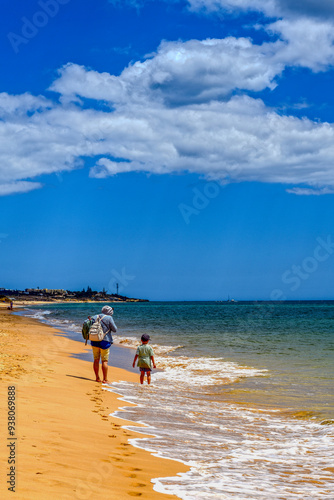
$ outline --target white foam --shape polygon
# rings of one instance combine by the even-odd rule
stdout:
[[[39,320],[50,325],[55,327],[60,328],[66,331],[81,332],[81,325],[73,321],[66,319],[49,317],[56,312],[51,310],[37,309],[24,309],[24,315],[30,318]]]
[[[52,314],[52,311],[48,310],[37,310],[27,309],[24,311],[24,315],[33,319],[43,320],[47,319],[43,316],[46,316]]]
[[[132,348],[137,348],[140,343],[140,338],[126,336],[126,337],[118,335],[116,336],[117,335],[113,336],[113,337],[115,344],[121,345]],[[154,350],[155,354],[156,355],[160,355],[170,353],[174,351],[183,347],[182,345],[173,346],[154,344],[150,344]]]
[[[246,377],[265,376],[268,374],[268,370],[252,368],[254,367],[243,366],[233,362],[228,362],[221,358],[216,358],[202,357],[196,358],[183,356],[173,357],[159,356],[159,368],[163,368],[164,372],[156,374],[156,378],[163,380],[169,380],[175,383],[180,383],[184,385],[193,385],[195,381],[196,385],[204,386],[231,383]]]
[[[334,427],[330,425],[321,425],[313,420],[300,420],[285,417],[280,411],[246,407],[209,399],[191,393],[181,384],[171,384],[155,374],[154,385],[149,388],[137,384],[121,382],[115,385],[115,391],[132,403],[140,403],[138,407],[125,408],[114,415],[136,422],[146,423],[148,427],[141,429],[127,425],[128,429],[157,437],[131,440],[131,444],[148,450],[156,456],[179,460],[191,467],[190,471],[171,478],[157,478],[153,480],[155,490],[167,494],[173,494],[184,500],[213,500],[228,499],[247,500],[266,499],[274,500],[289,499],[307,500],[316,498],[333,499],[332,453],[334,442]]]

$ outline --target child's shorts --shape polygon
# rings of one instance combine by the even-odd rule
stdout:
[[[153,371],[149,368],[141,368],[140,366],[140,371],[146,373]]]

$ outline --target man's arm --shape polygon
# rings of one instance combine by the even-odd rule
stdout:
[[[117,328],[113,319],[110,315],[108,318],[108,323],[109,331],[111,331],[115,333],[117,332]]]

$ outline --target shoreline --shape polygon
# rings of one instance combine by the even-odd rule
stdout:
[[[125,425],[138,426],[134,423],[111,415],[124,405],[118,394],[104,389],[102,385],[94,381],[92,363],[72,356],[82,354],[82,348],[77,341],[68,339],[62,332],[37,320],[12,314],[4,308],[0,308],[0,359],[1,397],[6,407],[8,386],[15,386],[17,430],[15,443],[17,451],[15,489],[18,498],[31,499],[42,498],[46,493],[50,499],[94,498],[104,494],[109,498],[126,498],[130,496],[141,496],[149,500],[178,498],[174,495],[167,495],[154,490],[152,479],[177,475],[190,469],[182,463],[154,456],[149,452],[131,445],[128,441],[152,436],[123,429]],[[124,369],[109,366],[109,379],[113,381],[138,381],[138,375]],[[6,447],[1,446],[1,457],[7,466],[3,472],[2,485],[6,484],[6,475],[9,469]],[[6,411],[1,423],[4,446],[8,436]],[[0,495],[7,499],[12,492],[5,489]]]
[[[86,299],[88,300],[71,299],[65,300],[61,299],[45,300],[36,300],[22,299],[16,300],[16,298],[13,302],[13,310],[18,308],[25,307],[30,305],[32,306],[36,305],[61,304],[74,304],[97,303],[106,304],[110,303],[115,304],[138,303],[148,302],[141,299],[127,300],[121,301],[123,300],[94,300]]]

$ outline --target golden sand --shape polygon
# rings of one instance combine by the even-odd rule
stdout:
[[[189,469],[181,463],[154,457],[150,453],[130,445],[127,440],[140,436],[121,427],[129,423],[109,415],[125,403],[119,401],[117,395],[105,390],[94,379],[92,363],[74,358],[70,354],[83,352],[84,345],[69,339],[55,329],[31,319],[14,315],[4,308],[0,308],[0,359],[1,435],[0,460],[6,467],[1,468],[0,498],[63,500],[104,498],[118,500],[140,497],[146,500],[166,500],[177,497],[154,492],[151,479],[155,477],[172,476]],[[9,386],[15,386],[16,428],[15,436],[9,436],[7,398]],[[138,375],[110,366],[108,376],[111,381],[138,381]],[[8,443],[12,443],[12,450],[15,455],[15,496],[8,489],[9,458],[11,449]]]

